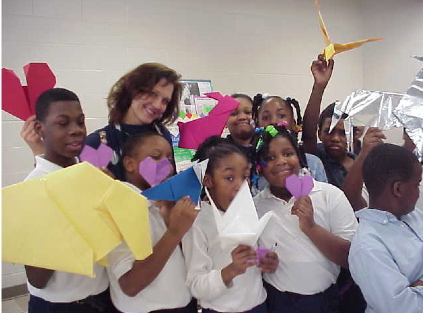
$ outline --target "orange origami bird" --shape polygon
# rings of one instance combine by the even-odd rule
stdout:
[[[368,42],[381,40],[384,38],[372,38],[344,44],[332,43],[330,39],[321,14],[319,5],[317,0],[315,4],[318,10],[319,19],[319,23],[324,39],[326,46],[323,53],[326,61],[330,59],[336,54],[356,48]]]

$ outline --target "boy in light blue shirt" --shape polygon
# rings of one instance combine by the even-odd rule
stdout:
[[[349,257],[349,265],[352,276],[361,289],[367,302],[366,313],[423,313],[423,211],[414,209],[419,196],[419,186],[421,181],[422,167],[413,153],[402,147],[389,144],[383,144],[374,148],[365,159],[363,166],[363,178],[369,193],[369,207],[355,213],[361,222],[352,241]]]

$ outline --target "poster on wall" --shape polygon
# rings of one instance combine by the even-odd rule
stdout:
[[[205,93],[213,92],[211,80],[181,80],[183,87],[182,95],[180,103],[180,119],[189,118],[187,119],[202,117],[206,115],[215,105],[215,101],[211,99],[204,96]]]

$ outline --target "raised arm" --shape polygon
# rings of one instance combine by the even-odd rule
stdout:
[[[346,177],[343,186],[343,190],[352,207],[356,211],[362,209],[368,205],[366,201],[362,196],[363,180],[362,172],[362,168],[364,160],[370,151],[375,147],[383,143],[383,139],[387,139],[383,133],[379,128],[375,127],[370,127],[366,133],[363,139],[363,146],[361,151],[359,155],[355,160]]]
[[[36,120],[35,115],[30,117],[25,121],[25,122],[21,130],[20,135],[28,145],[35,156],[35,155],[39,155],[44,153],[44,148],[43,144],[42,139],[39,134],[35,131],[35,126]]]
[[[162,237],[153,248],[153,254],[144,260],[134,262],[131,270],[122,275],[119,279],[119,284],[123,292],[132,298],[149,285],[160,273],[174,251],[178,246],[186,232],[190,229],[198,213],[195,209],[195,205],[187,196],[178,201],[174,207],[170,210],[169,219],[169,224],[168,229]]]
[[[334,60],[330,59],[327,63],[324,59],[323,55],[319,55],[317,60],[313,61],[311,67],[311,71],[314,78],[314,82],[309,100],[303,117],[302,136],[302,140],[304,144],[304,149],[306,153],[314,154],[317,147],[317,131],[318,121],[320,113],[321,103],[324,91],[331,77],[334,65]]]

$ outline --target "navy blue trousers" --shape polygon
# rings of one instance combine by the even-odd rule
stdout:
[[[268,313],[338,313],[338,290],[336,285],[332,285],[326,290],[320,293],[312,295],[304,295],[288,292],[281,292],[268,283],[264,282],[264,285],[268,295],[267,300]]]
[[[32,295],[30,295],[28,313],[114,313],[118,312],[113,305],[110,298],[109,288],[107,290],[97,295],[93,296],[89,296],[88,298],[78,301],[67,303],[53,303]]]
[[[243,313],[267,313],[267,311],[266,304],[264,303],[261,304],[255,307],[250,310],[242,312]],[[202,309],[202,313],[222,313],[209,309]],[[234,313],[236,312],[232,312],[230,313]]]

